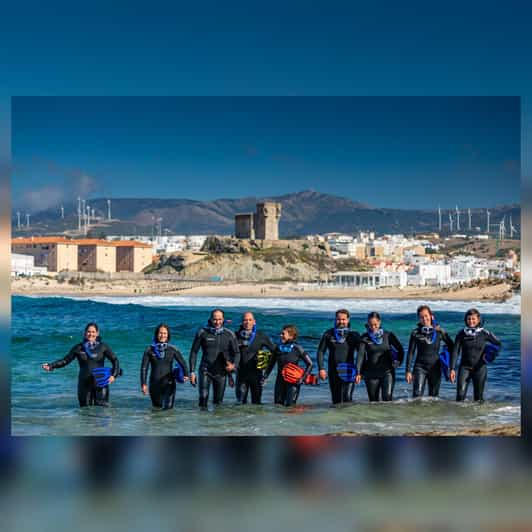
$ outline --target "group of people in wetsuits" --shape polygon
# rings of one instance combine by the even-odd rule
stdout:
[[[167,324],[157,325],[152,342],[144,351],[140,372],[141,391],[150,395],[153,407],[166,409],[173,408],[177,382],[189,382],[198,388],[200,408],[207,408],[211,387],[213,404],[220,404],[223,400],[227,383],[234,389],[238,403],[247,403],[249,394],[252,404],[260,404],[264,385],[276,365],[277,368],[273,402],[286,406],[296,404],[302,384],[317,383],[318,377],[311,375],[313,364],[310,356],[297,341],[299,331],[295,325],[285,325],[281,330],[278,343],[273,342],[269,336],[258,328],[252,312],[245,312],[238,330],[234,332],[225,327],[224,310],[214,308],[206,325],[196,333],[190,352],[188,366],[179,350],[170,344],[171,332]],[[464,317],[465,326],[454,339],[437,323],[431,310],[426,304],[417,308],[418,323],[410,335],[406,359],[405,377],[408,384],[412,384],[414,397],[423,396],[427,384],[429,396],[438,397],[442,376],[457,386],[456,401],[465,400],[469,383],[473,381],[474,401],[482,401],[487,375],[487,363],[494,360],[501,345],[497,337],[484,328],[480,313],[474,308],[467,311]],[[376,312],[369,313],[365,326],[366,332],[361,335],[350,327],[350,313],[346,308],[335,312],[335,324],[322,335],[317,352],[318,376],[323,381],[328,380],[333,404],[351,402],[354,388],[364,378],[369,401],[392,401],[395,382],[395,371],[405,359],[405,350],[394,333],[383,329],[380,315]],[[117,356],[101,339],[96,322],[86,325],[83,341],[74,346],[63,359],[41,365],[47,372],[63,367],[77,358],[80,368],[78,379],[78,397],[80,406],[108,404],[109,386],[121,373]],[[103,369],[106,357],[112,364],[104,381],[94,377]],[[455,369],[460,356],[458,375]],[[197,360],[200,349],[202,354],[198,365]],[[146,379],[150,368],[149,386]],[[324,361],[326,352],[328,356],[326,367]]]

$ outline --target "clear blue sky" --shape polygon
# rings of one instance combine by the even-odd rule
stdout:
[[[520,103],[518,98],[336,97],[178,97],[128,98],[112,97],[32,98],[14,98],[12,110],[12,148],[14,169],[13,206],[23,201],[39,199],[32,209],[60,200],[74,204],[80,187],[90,197],[176,197],[204,200],[250,196],[273,196],[309,188],[347,197],[379,207],[418,208],[452,207],[456,204],[480,207],[519,202],[520,166]]]
[[[380,3],[359,7],[350,2],[270,2],[262,5],[246,2],[201,2],[190,5],[155,2],[92,2],[83,6],[70,2],[8,4],[0,17],[1,98],[16,95],[493,95],[523,95],[523,173],[530,176],[532,69],[528,68],[531,55],[528,9],[525,2],[446,3],[445,9],[435,9],[427,2]],[[162,186],[155,178],[165,175],[202,175],[201,190],[203,197],[235,196],[251,174],[254,186],[265,185],[259,171],[274,173],[265,191],[256,189],[256,194],[277,194],[276,187],[297,190],[308,187],[347,195],[378,206],[409,206],[404,202],[435,206],[434,191],[416,183],[426,161],[408,157],[402,149],[407,143],[403,138],[364,137],[368,151],[356,150],[356,161],[349,160],[346,147],[339,143],[333,119],[323,109],[318,116],[335,134],[323,140],[328,150],[315,150],[321,144],[314,129],[297,137],[314,148],[303,153],[294,136],[300,127],[274,112],[267,119],[290,128],[281,140],[261,131],[246,131],[241,119],[222,140],[212,129],[223,130],[223,123],[208,126],[212,135],[199,139],[192,151],[182,142],[182,152],[164,144],[163,157],[157,160],[155,147],[127,156],[104,137],[75,146],[69,154],[52,141],[56,133],[68,145],[68,133],[58,133],[65,124],[65,114],[58,112],[57,120],[39,123],[42,134],[34,150],[13,145],[21,178],[35,179],[43,198],[56,194],[53,178],[65,186],[65,175],[85,176],[81,186],[93,194],[117,195],[110,186],[122,187],[127,174],[127,196],[147,182],[143,170],[151,170],[149,182],[153,191],[183,197],[197,197],[184,180],[173,190],[167,182]],[[516,155],[502,154],[512,143],[513,133],[505,140],[508,124],[501,109],[491,105],[483,111],[495,113],[496,125],[484,116],[479,120],[496,134],[488,136],[472,122],[461,129],[440,119],[438,132],[407,127],[413,146],[424,146],[423,156],[434,155],[429,181],[450,190],[447,171],[460,178],[458,183],[463,194],[479,196],[479,205],[487,202],[480,196],[491,188],[478,185],[472,193],[468,183],[487,167],[499,172],[505,186],[489,195],[492,202],[503,202],[514,193]],[[367,188],[357,180],[371,170],[384,179],[395,171],[413,180],[397,189]],[[224,190],[218,193],[204,181],[225,165]],[[7,141],[9,110],[5,98],[0,113],[0,138]],[[207,148],[216,152],[216,158],[198,161],[192,157]],[[357,176],[355,181],[335,192],[336,180],[346,176]],[[74,139],[89,132],[75,122],[68,125]],[[143,124],[155,129],[166,128],[163,110],[157,120]],[[377,118],[389,119],[390,132],[401,121],[391,113],[382,113]],[[0,168],[7,166],[8,142],[2,142]],[[247,152],[240,147],[241,137],[256,139]],[[42,176],[52,179],[52,190],[42,190]],[[22,197],[24,190],[17,180],[12,186],[16,197]],[[31,170],[39,162],[46,165],[49,175]],[[130,133],[129,145],[148,145]],[[387,140],[394,157],[381,158]],[[105,152],[121,155],[103,165]],[[112,108],[105,120],[118,119],[118,111]],[[413,120],[420,125],[426,117],[420,113]],[[78,185],[67,184],[66,190],[70,195]],[[456,203],[443,195],[441,204]],[[445,132],[456,133],[456,139],[447,139]],[[342,132],[351,134],[346,124],[341,124]],[[336,155],[336,163],[332,171],[329,162]],[[368,114],[362,118],[365,125],[371,121]],[[476,142],[461,140],[469,134]],[[14,132],[17,143],[23,131]],[[483,114],[481,108],[466,113]],[[335,116],[340,124],[344,114]],[[206,124],[210,116],[200,116]],[[138,158],[140,166],[130,160]]]

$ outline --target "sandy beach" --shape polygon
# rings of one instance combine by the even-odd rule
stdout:
[[[258,283],[212,284],[183,289],[171,281],[147,280],[127,281],[123,280],[101,281],[88,280],[82,284],[72,284],[68,282],[60,282],[52,278],[39,278],[17,278],[11,280],[11,290],[13,295],[103,295],[112,296],[159,295],[221,297],[300,298],[321,298],[340,299],[345,298],[368,299],[411,299],[477,301],[481,300],[492,301],[503,301],[512,295],[511,287],[504,283],[480,287],[436,289],[431,287],[387,288],[376,289],[318,288],[312,286],[288,282],[278,283]]]
[[[468,429],[452,430],[438,430],[423,432],[408,432],[401,435],[404,436],[485,436],[521,436],[521,427],[518,425],[497,425],[499,426],[483,427],[472,427]],[[365,436],[365,434],[353,432],[341,432],[339,433],[335,433],[327,434],[327,436]],[[375,433],[371,436],[384,436],[384,434]]]

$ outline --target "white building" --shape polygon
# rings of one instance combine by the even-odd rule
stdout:
[[[332,275],[334,285],[349,288],[362,288],[373,289],[381,287],[397,287],[402,288],[407,285],[407,273],[403,271],[381,271],[375,270],[362,272],[350,271],[341,271]]]
[[[437,263],[418,264],[408,275],[408,284],[416,286],[430,286],[447,285],[451,284],[451,264]]]
[[[11,253],[11,276],[15,277],[23,275],[25,276],[40,275],[46,275],[48,271],[47,267],[38,267],[34,266],[34,256]]]

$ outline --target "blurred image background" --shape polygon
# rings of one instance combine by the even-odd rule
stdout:
[[[444,94],[523,94],[522,209],[524,221],[522,323],[522,438],[220,438],[9,438],[9,224],[9,98],[11,94],[88,94],[142,92],[160,86],[165,93],[247,93],[245,82],[236,72],[218,48],[213,56],[204,50],[203,61],[218,64],[215,72],[197,64],[182,71],[190,78],[201,78],[183,89],[177,78],[168,79],[168,72],[178,71],[179,55],[161,56],[156,48],[166,50],[175,46],[153,33],[153,55],[132,53],[126,46],[133,41],[111,24],[113,17],[96,2],[93,9],[102,11],[117,37],[110,40],[99,31],[93,30],[86,57],[76,51],[70,59],[73,69],[55,59],[69,56],[68,41],[61,42],[52,21],[84,43],[80,23],[98,24],[92,9],[78,17],[64,5],[60,14],[43,24],[43,13],[37,10],[30,33],[13,23],[12,8],[1,18],[0,31],[11,45],[1,48],[10,78],[0,91],[1,244],[1,368],[0,512],[3,529],[11,531],[157,530],[214,531],[290,529],[395,531],[404,530],[532,530],[532,454],[529,447],[532,395],[530,304],[530,236],[532,209],[532,80],[524,58],[530,58],[530,36],[526,37],[525,2],[508,2],[499,7],[495,2],[472,8],[461,4],[459,14],[429,13],[430,7],[411,3],[395,8],[375,7],[375,13],[351,13],[349,20],[359,21],[352,34],[367,26],[365,37],[377,28],[380,47],[369,38],[352,51],[345,33],[332,31],[331,17],[299,3],[282,8],[288,25],[273,26],[272,7],[254,14],[260,42],[276,26],[275,37],[284,37],[278,50],[299,68],[275,67],[261,54],[250,64],[259,65],[267,72],[247,71],[252,95],[261,86],[279,94],[331,93]],[[319,45],[325,47],[327,29],[342,53],[308,54],[300,34],[288,39],[300,22]],[[236,41],[219,11],[212,14],[217,23],[207,29],[223,28],[232,37],[235,55],[253,39],[255,28],[248,19],[241,41]],[[159,10],[150,3],[148,15],[151,31],[168,16],[168,4]],[[338,19],[346,20],[346,6],[328,6]],[[134,73],[149,66],[149,72],[139,84]],[[28,4],[13,14],[27,21]],[[226,13],[240,22],[241,10],[234,7]],[[110,56],[107,65],[97,51],[98,43]],[[307,62],[297,62],[295,41]],[[145,28],[126,21],[137,36]],[[39,57],[34,56],[26,42],[32,38]],[[193,21],[200,28],[206,5]],[[164,26],[168,34],[182,35],[178,28]],[[120,60],[122,55],[132,58],[125,66]],[[36,57],[39,67],[32,70],[30,63]],[[135,20],[146,19],[146,13],[137,13]],[[443,41],[452,35],[452,47]],[[188,26],[192,19],[181,17]]]

